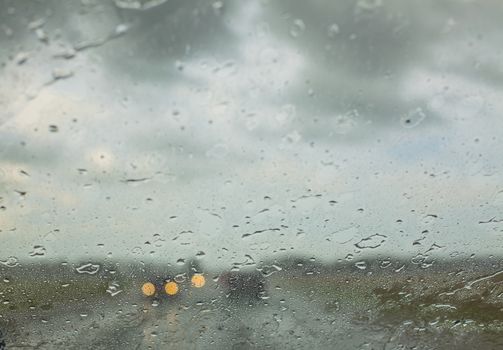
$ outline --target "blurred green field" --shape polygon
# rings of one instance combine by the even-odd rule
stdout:
[[[2,301],[0,305],[0,314],[4,314],[8,312],[17,312],[26,310],[43,309],[47,310],[52,308],[56,304],[61,304],[84,301],[93,298],[102,297],[107,295],[106,291],[108,286],[108,281],[98,280],[91,281],[77,280],[70,282],[60,282],[56,280],[33,280],[18,280],[7,283],[0,284],[0,295]]]
[[[499,275],[481,274],[476,273],[459,277],[441,273],[410,275],[402,274],[373,276],[369,275],[325,276],[293,278],[272,278],[271,284],[282,290],[290,298],[295,298],[302,302],[320,304],[326,313],[340,313],[351,314],[353,318],[363,317],[373,323],[383,325],[393,325],[409,322],[420,325],[434,324],[440,327],[450,328],[460,326],[464,328],[474,328],[495,331],[503,331],[503,284]]]
[[[410,321],[419,324],[434,324],[449,327],[460,325],[464,327],[488,327],[497,331],[503,330],[503,273],[485,268],[474,270],[465,270],[461,274],[450,269],[402,271],[398,273],[392,271],[373,273],[366,271],[324,271],[309,275],[301,271],[280,271],[266,278],[268,293],[273,299],[291,301],[297,304],[316,305],[326,314],[343,314],[355,319],[360,318],[369,322],[394,325]],[[167,271],[164,267],[159,271],[129,270],[119,271],[102,268],[98,274],[76,274],[73,268],[46,268],[37,272],[33,268],[2,270],[0,284],[0,317],[11,318],[21,313],[87,303],[92,304],[101,303],[107,300],[135,302],[142,299],[139,286],[151,277],[164,275]],[[210,283],[202,290],[191,290],[186,294],[192,299],[218,298],[220,292]],[[216,271],[211,273],[207,271],[207,275],[216,276],[220,273]]]

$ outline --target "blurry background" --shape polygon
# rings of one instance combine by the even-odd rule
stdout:
[[[368,252],[354,246],[362,239],[379,233],[385,241],[371,254],[414,256],[438,245],[435,255],[486,255],[500,251],[503,196],[501,184],[502,100],[503,73],[500,18],[503,11],[498,1],[452,1],[410,2],[374,0],[344,1],[256,1],[247,3],[168,0],[1,1],[0,17],[0,236],[2,244],[0,258],[28,259],[35,246],[42,246],[48,259],[72,259],[81,257],[163,259],[171,261],[203,250],[206,263],[227,265],[249,253],[255,260],[288,251],[328,260],[342,259],[349,253],[363,256]]]
[[[387,0],[327,1],[45,0],[0,0],[0,345],[4,335],[8,348],[51,344],[55,348],[131,348],[192,341],[204,347],[286,347],[386,349],[409,345],[421,348],[493,348],[501,346],[501,256],[503,221],[503,98],[503,6],[500,1],[411,1]],[[159,302],[140,299],[138,283],[176,277],[184,283],[196,271],[205,273],[209,292],[193,292],[159,310]],[[243,295],[232,297],[232,272]],[[248,300],[251,295],[267,305],[260,307]]]

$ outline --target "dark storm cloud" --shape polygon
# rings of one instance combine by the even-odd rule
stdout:
[[[431,229],[431,240],[459,243],[453,250],[470,241],[482,210],[478,200],[489,202],[498,178],[483,177],[485,165],[498,174],[497,126],[485,105],[498,105],[496,98],[483,95],[485,86],[494,94],[500,80],[498,63],[499,9],[495,2],[414,2],[369,0],[349,1],[214,2],[171,0],[147,10],[120,9],[111,1],[64,1],[18,2],[2,0],[2,6],[5,22],[13,32],[10,37],[1,36],[4,64],[0,84],[0,103],[10,108],[0,120],[0,163],[8,192],[16,188],[20,164],[36,165],[27,202],[18,210],[32,210],[18,226],[26,233],[21,239],[13,236],[4,245],[21,252],[20,239],[31,244],[45,214],[55,226],[67,225],[69,235],[46,245],[64,253],[78,242],[94,246],[106,237],[122,255],[151,238],[158,230],[195,232],[189,250],[207,242],[207,254],[214,257],[224,244],[241,256],[251,248],[240,240],[241,235],[277,226],[279,219],[289,227],[279,235],[256,235],[249,240],[268,240],[266,255],[283,248],[294,249],[300,254],[321,254],[333,260],[334,254],[348,253],[370,231],[388,231],[391,222],[409,218],[402,232],[388,232],[387,250],[412,253],[423,209],[446,214],[445,226],[465,225],[466,231],[447,233]],[[348,246],[327,246],[325,235],[356,224],[363,228],[347,237]],[[261,213],[244,229],[230,226],[269,206],[279,210]],[[53,69],[64,66],[74,74],[45,84]],[[41,18],[48,40],[39,40],[28,24]],[[9,57],[28,49],[30,56],[25,64],[17,64]],[[294,212],[292,200],[312,191],[321,196],[296,202]],[[216,208],[220,217],[198,212],[197,208]],[[457,108],[464,119],[451,117],[451,112],[461,101],[467,104]],[[41,87],[30,99],[22,97],[31,86]],[[74,48],[66,58],[55,55],[62,48]],[[37,171],[53,174],[48,181],[36,177]],[[292,236],[299,227],[310,233],[300,238]],[[481,52],[489,52],[479,64],[472,66]],[[16,211],[10,211],[9,222],[16,222]],[[53,122],[59,126],[58,132],[49,133]],[[329,199],[343,205],[328,207]],[[170,242],[169,248],[179,248],[177,241]],[[115,233],[105,235],[115,222]],[[483,113],[486,123],[474,119]],[[180,215],[175,224],[167,218]],[[78,209],[78,216],[65,214]],[[478,89],[478,95],[463,99]],[[50,206],[55,213],[44,214]],[[437,93],[441,98],[431,103]]]
[[[306,61],[297,84],[289,84],[281,96],[265,95],[261,101],[280,107],[282,103],[295,103],[297,107],[297,129],[309,138],[326,138],[331,142],[356,140],[367,137],[369,131],[360,125],[359,130],[337,138],[327,137],[327,130],[337,123],[337,119],[353,111],[358,112],[360,124],[371,122],[373,134],[380,128],[400,128],[399,118],[417,108],[421,108],[429,115],[423,124],[442,123],[436,112],[427,110],[427,100],[423,97],[408,97],[403,96],[404,80],[413,69],[427,69],[442,75],[444,67],[439,66],[432,50],[437,46],[445,46],[447,51],[457,49],[451,42],[467,42],[480,33],[494,27],[498,20],[493,3],[476,4],[445,1],[440,2],[358,1],[326,2],[282,1],[262,3],[260,12],[254,20],[256,26],[266,22],[272,36],[299,52]],[[219,13],[207,2],[169,2],[149,11],[116,10],[122,21],[132,23],[131,30],[123,40],[127,43],[120,50],[108,51],[105,57],[111,68],[140,81],[147,79],[166,85],[176,82],[198,85],[197,81],[177,73],[174,62],[212,57],[219,59],[231,58],[239,66],[245,59],[239,51],[238,46],[252,37],[252,32],[240,37],[229,29],[228,22],[239,21],[238,13],[242,4],[226,3]],[[469,79],[483,78],[484,67],[478,72],[470,73],[471,57],[462,57],[459,72]],[[301,20],[301,28],[293,28],[299,32],[292,38],[292,28],[297,22]],[[338,33],[328,34],[330,26],[336,24]],[[451,22],[456,24],[454,28],[447,28]],[[268,134],[268,130],[263,130],[262,138]],[[278,136],[272,131],[273,138]]]

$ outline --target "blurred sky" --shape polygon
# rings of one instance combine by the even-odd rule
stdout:
[[[11,255],[21,259],[165,259],[172,262],[204,251],[203,263],[225,265],[250,259],[257,261],[293,254],[333,261],[353,254],[355,262],[369,256],[417,256],[441,257],[499,254],[503,243],[503,152],[503,61],[502,28],[503,4],[498,1],[240,1],[130,0],[32,1],[0,0],[0,241],[0,262]],[[368,237],[379,246],[359,249],[357,243]],[[30,257],[36,246],[43,246],[43,256]]]

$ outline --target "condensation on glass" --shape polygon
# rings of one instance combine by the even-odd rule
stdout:
[[[0,0],[0,349],[163,349],[168,348],[269,349],[494,349],[503,348],[503,272],[501,248],[503,230],[502,139],[503,47],[501,43],[503,9],[499,1],[406,1],[390,0],[324,1],[46,0],[32,1]]]

